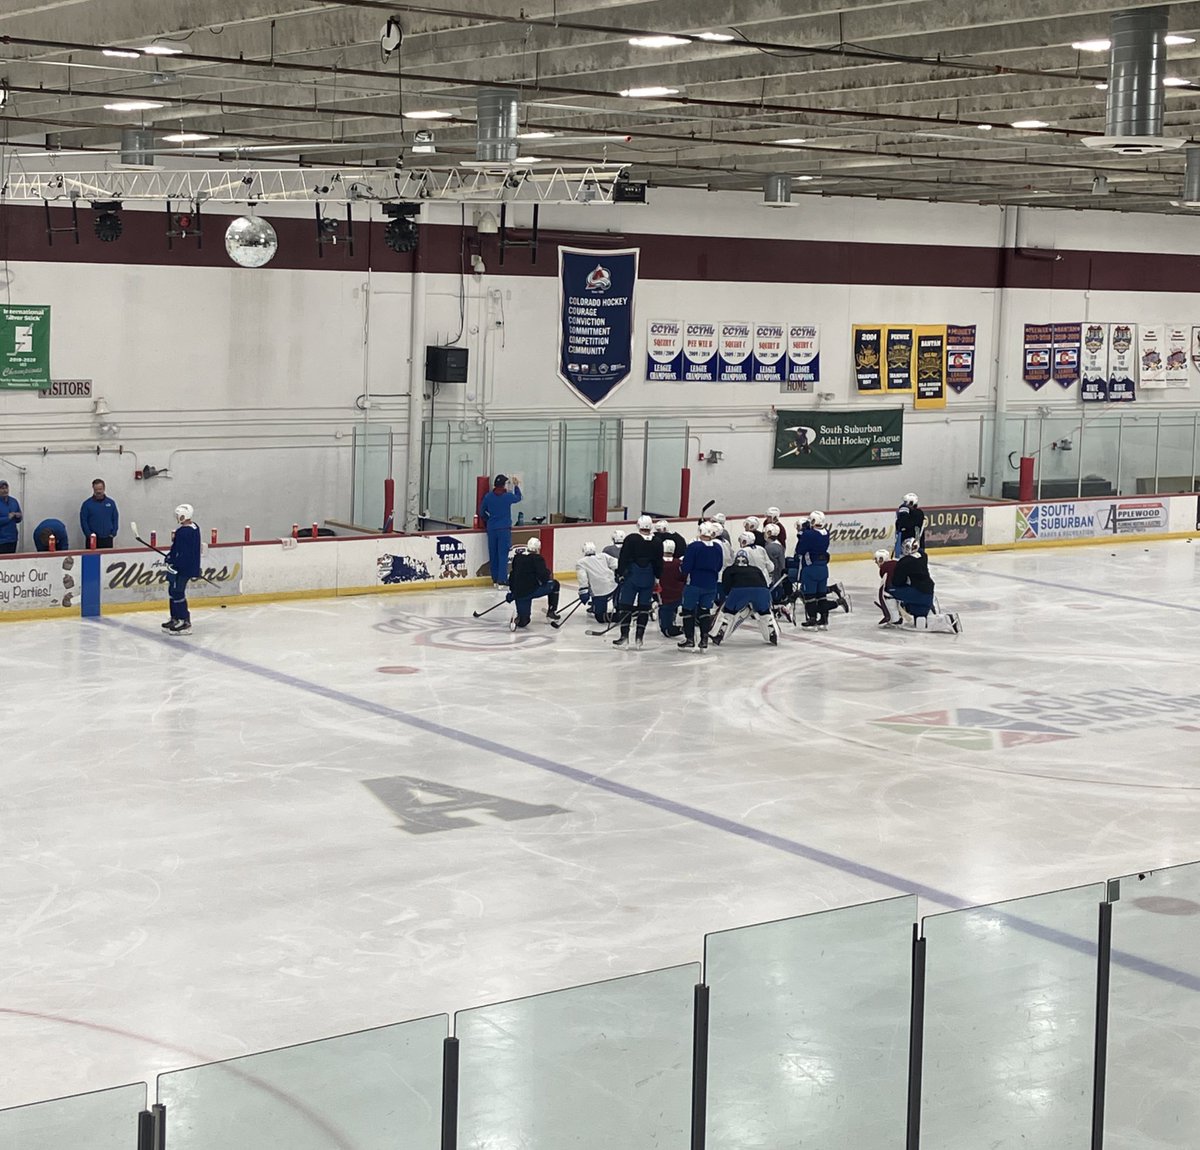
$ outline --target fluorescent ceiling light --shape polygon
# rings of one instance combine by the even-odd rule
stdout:
[[[542,139],[555,138],[558,133],[550,131],[538,131],[534,130],[518,134],[516,138],[521,140]]]
[[[543,162],[545,161],[545,157],[535,156],[520,156],[513,162],[517,164],[531,164]]]
[[[1040,129],[1050,126],[1048,122],[1035,119],[1013,121],[1010,126],[1017,129]]]
[[[732,34],[719,32],[703,32],[698,35],[698,39],[714,42],[727,42],[736,39]]]
[[[1190,86],[1191,81],[1180,77],[1169,76],[1164,78],[1163,83],[1165,87],[1183,87]]]
[[[620,91],[619,96],[630,98],[653,98],[673,95],[679,93],[677,88],[661,86],[652,86],[640,88],[633,88]]]
[[[142,100],[128,100],[103,105],[105,110],[121,112],[129,112],[159,109],[165,107],[164,103]]]
[[[203,141],[212,139],[213,136],[207,134],[191,132],[182,132],[162,136],[163,141],[173,143],[187,143]]]
[[[1164,39],[1165,44],[1171,46],[1177,46],[1195,43],[1195,39],[1188,36],[1173,34],[1167,34]]]
[[[156,40],[151,43],[142,47],[141,51],[150,55],[170,56],[184,54],[187,50],[186,46],[181,43],[170,41]]]
[[[134,59],[140,58],[141,54],[138,50],[132,49],[120,49],[106,48],[102,50],[102,54],[107,57],[117,58]]]
[[[628,43],[633,46],[645,48],[663,48],[690,44],[691,40],[668,34],[660,34],[656,35],[638,36],[629,39]]]
[[[454,113],[440,110],[415,110],[402,113],[405,119],[446,119],[453,118]]]
[[[978,130],[985,131],[989,131],[993,129],[993,125],[989,123],[980,123],[976,125]]]
[[[818,177],[808,174],[803,174],[792,177],[794,181],[812,181]]]
[[[1106,82],[1096,82],[1094,85],[1095,89],[1101,91],[1107,91],[1110,85]]]
[[[1095,39],[1072,42],[1071,47],[1079,51],[1097,52],[1108,51],[1111,47],[1111,40],[1104,38]]]
[[[807,138],[787,138],[774,141],[775,145],[792,146],[801,145],[809,142]]]

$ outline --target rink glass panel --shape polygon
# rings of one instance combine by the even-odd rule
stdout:
[[[1113,915],[1109,1009],[1105,1139],[1106,1149],[1188,1147],[1200,1144],[1200,939],[1200,862],[1124,877],[1112,883]]]
[[[147,1087],[145,1083],[137,1083],[8,1109],[0,1110],[0,1146],[8,1150],[33,1150],[44,1147],[53,1150],[128,1150],[137,1145],[139,1113],[147,1108]]]
[[[641,506],[630,511],[646,512],[667,517],[676,517],[680,509],[681,473],[688,460],[688,426],[685,420],[665,419],[650,419],[643,422],[643,490]]]
[[[325,1150],[334,1145],[361,1150],[438,1150],[440,1139],[443,1044],[448,1032],[448,1015],[439,1015],[159,1075],[158,1102],[166,1107],[167,1144],[171,1150],[224,1150],[252,1145],[255,1150]]]
[[[951,1150],[984,1146],[998,1150],[1086,1150],[1090,1146],[1100,905],[1105,895],[1102,883],[926,917],[923,921],[926,955],[921,1150]]]
[[[700,977],[700,964],[690,964],[458,1012],[454,1031],[460,1043],[458,1150],[688,1150],[690,1139],[691,1069],[694,988]]]
[[[352,522],[365,527],[382,528],[384,513],[384,482],[392,473],[392,431],[389,425],[367,425],[353,427],[353,489]]]
[[[710,989],[707,1142],[711,1150],[786,1150],[801,1146],[870,1147],[874,1150],[903,1150],[905,1143],[911,995],[912,934],[917,915],[917,897],[911,895],[712,934],[705,941],[705,980]]]

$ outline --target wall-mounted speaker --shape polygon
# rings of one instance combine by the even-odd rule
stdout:
[[[467,381],[468,363],[468,349],[459,347],[427,346],[425,364],[425,379],[430,382],[443,383],[463,383]]]

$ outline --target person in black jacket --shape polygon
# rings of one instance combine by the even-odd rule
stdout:
[[[904,541],[903,552],[892,571],[890,587],[884,592],[883,602],[890,615],[889,622],[902,626],[907,619],[915,629],[961,633],[961,625],[957,613],[940,613],[935,610],[935,583],[929,571],[927,555],[920,549],[919,539],[914,538]]]
[[[532,599],[542,597],[547,597],[547,618],[551,620],[559,619],[557,610],[561,586],[552,576],[542,556],[540,539],[533,537],[526,542],[524,549],[517,552],[513,559],[509,580],[509,592],[505,599],[515,602],[516,610],[515,627],[520,628],[527,627],[531,621]]]
[[[661,574],[662,566],[662,548],[653,535],[653,522],[650,516],[642,514],[637,521],[637,532],[628,534],[622,544],[617,566],[618,592],[618,615],[620,622],[620,633],[613,646],[622,647],[627,646],[632,618],[636,608],[637,620],[635,637],[636,647],[641,650],[649,616],[654,586]]]
[[[680,534],[672,530],[670,523],[666,520],[659,520],[654,525],[654,539],[661,550],[665,542],[669,540],[674,543],[674,554],[681,559],[688,544],[686,539]]]
[[[728,631],[732,617],[744,611],[754,614],[764,639],[773,645],[778,644],[778,634],[774,619],[766,576],[760,567],[753,564],[747,549],[739,549],[735,555],[733,564],[725,568],[721,581],[722,619],[721,627],[712,637],[712,644],[719,646]]]
[[[896,512],[896,533],[894,553],[898,559],[902,554],[904,542],[913,538],[920,544],[923,540],[925,516],[924,512],[919,506],[918,496],[911,492],[905,495]]]

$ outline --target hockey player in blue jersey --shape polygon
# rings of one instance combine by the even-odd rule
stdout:
[[[684,637],[677,645],[684,650],[696,650],[696,630],[699,629],[699,650],[707,650],[714,608],[719,588],[719,577],[725,562],[725,550],[719,539],[720,525],[715,521],[704,521],[699,526],[699,538],[687,546],[680,567],[681,572],[687,580],[682,597],[682,621]]]
[[[729,629],[731,619],[745,611],[755,617],[764,639],[772,645],[778,645],[778,636],[766,577],[762,569],[754,564],[747,549],[741,548],[735,554],[733,564],[725,569],[721,583],[722,622],[720,628],[712,637],[713,644],[719,646]]]
[[[190,613],[186,595],[187,582],[201,575],[201,540],[199,528],[193,521],[194,508],[188,504],[181,504],[175,510],[177,525],[171,547],[166,556],[165,564],[168,575],[168,589],[170,612],[170,619],[162,625],[163,630],[175,635],[189,634],[191,630]]]
[[[840,605],[846,613],[850,611],[849,599],[840,583],[828,584],[830,533],[826,526],[824,513],[815,509],[807,519],[799,522],[795,554],[800,585],[800,592],[805,611],[805,619],[801,626],[805,628],[827,628],[829,612],[836,605]]]
[[[653,536],[653,521],[650,516],[644,514],[637,519],[637,532],[627,535],[622,544],[616,572],[619,585],[617,594],[620,635],[613,643],[616,647],[627,647],[632,619],[636,609],[635,643],[638,649],[642,649],[645,631],[648,623],[655,584],[661,574],[662,560],[662,549]]]
[[[499,473],[495,478],[493,489],[485,494],[480,504],[480,516],[486,527],[489,556],[489,567],[494,586],[505,586],[508,582],[508,557],[511,546],[512,506],[523,499],[517,477],[511,479],[512,489],[508,489],[509,477]]]
[[[882,603],[889,616],[888,622],[898,626],[907,624],[918,630],[961,633],[961,624],[957,613],[938,611],[935,596],[935,583],[929,571],[927,555],[921,549],[919,539],[911,538],[904,541],[901,556],[891,573],[890,585],[884,590]]]
[[[894,554],[898,559],[902,554],[903,545],[906,540],[914,539],[921,543],[923,539],[925,517],[924,512],[919,506],[918,496],[911,492],[905,495],[897,510],[895,524],[896,528]]]

